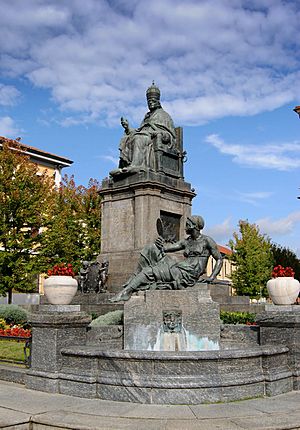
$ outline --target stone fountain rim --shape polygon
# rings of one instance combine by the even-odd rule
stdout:
[[[229,359],[253,357],[265,356],[277,354],[283,354],[289,351],[289,348],[281,345],[277,346],[269,345],[243,348],[203,351],[153,351],[117,350],[103,350],[100,346],[94,345],[90,345],[92,346],[64,348],[60,351],[62,355],[69,355],[81,357],[105,358],[128,359],[153,360],[168,360],[172,361],[187,360],[199,360],[222,359]]]

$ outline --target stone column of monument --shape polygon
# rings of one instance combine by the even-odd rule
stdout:
[[[184,229],[186,218],[191,215],[191,204],[195,194],[190,184],[184,181],[183,174],[183,163],[186,155],[183,149],[182,128],[175,128],[172,120],[168,113],[163,110],[160,104],[160,90],[153,84],[148,89],[146,93],[149,110],[138,129],[131,129],[126,119],[122,118],[121,123],[124,128],[124,135],[120,143],[120,156],[119,167],[110,173],[110,177],[103,180],[100,193],[102,197],[102,231],[100,260],[109,260],[108,291],[118,291],[131,275],[135,271],[140,252],[145,245],[154,241],[158,235],[156,224],[158,219],[162,220],[166,242],[173,242],[185,236]]]

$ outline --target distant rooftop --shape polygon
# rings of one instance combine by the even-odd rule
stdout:
[[[231,255],[232,253],[232,251],[228,248],[221,245],[218,245],[218,248],[221,253],[227,255]]]
[[[17,139],[16,140],[7,138],[0,135],[0,148],[4,142],[6,142],[11,145],[20,147],[20,150],[25,153],[34,158],[50,162],[54,164],[62,165],[60,167],[67,167],[74,163],[73,161],[65,157],[50,153],[34,147],[25,144]]]

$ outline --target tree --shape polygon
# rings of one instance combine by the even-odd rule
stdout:
[[[266,282],[270,279],[273,265],[273,257],[271,249],[270,239],[264,235],[260,234],[258,226],[247,221],[239,220],[239,234],[235,232],[229,244],[233,252],[230,258],[235,265],[235,269],[232,275],[232,283],[238,295],[247,295],[253,298],[257,298],[268,295],[266,287]]]
[[[0,278],[0,295],[8,295],[8,302],[11,303],[13,289],[22,292],[30,292],[35,288],[32,282],[33,276],[39,272],[35,264],[40,245],[38,231],[46,222],[53,195],[54,180],[48,176],[46,172],[38,175],[38,166],[31,162],[28,156],[24,155],[21,145],[4,142],[0,151]]]
[[[79,187],[81,198],[81,208],[82,230],[84,247],[82,255],[82,260],[91,260],[97,256],[100,252],[101,242],[101,198],[99,193],[100,189],[100,185],[98,181],[94,179],[90,179],[87,188],[82,186]]]
[[[56,194],[55,201],[49,221],[40,238],[41,242],[41,250],[40,254],[42,267],[44,271],[53,265],[62,262],[67,263],[71,263],[75,270],[78,270],[83,260],[89,260],[94,258],[100,253],[101,225],[101,205],[100,197],[98,192],[100,187],[99,183],[95,180],[91,179],[87,188],[83,186],[76,186],[73,176],[69,177],[65,175]]]
[[[80,250],[83,246],[78,215],[80,204],[77,189],[73,177],[69,178],[65,175],[60,185],[59,189],[56,190],[54,200],[49,218],[40,237],[41,248],[40,253],[40,267],[42,271],[45,271],[55,264],[63,262],[74,264],[80,260]]]
[[[274,261],[274,266],[281,265],[284,267],[290,267],[294,270],[295,274],[295,278],[299,280],[300,282],[300,260],[299,260],[294,252],[288,248],[279,245],[272,242],[271,246],[271,250],[273,255]]]

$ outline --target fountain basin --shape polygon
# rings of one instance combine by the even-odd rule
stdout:
[[[133,351],[104,351],[96,346],[86,346],[61,349],[62,363],[61,371],[55,376],[57,380],[58,392],[81,397],[96,398],[108,400],[154,404],[197,404],[201,403],[239,400],[267,395],[272,396],[287,392],[292,390],[292,375],[287,362],[289,348],[281,346],[252,347],[245,349],[237,349],[213,351],[181,352]]]

